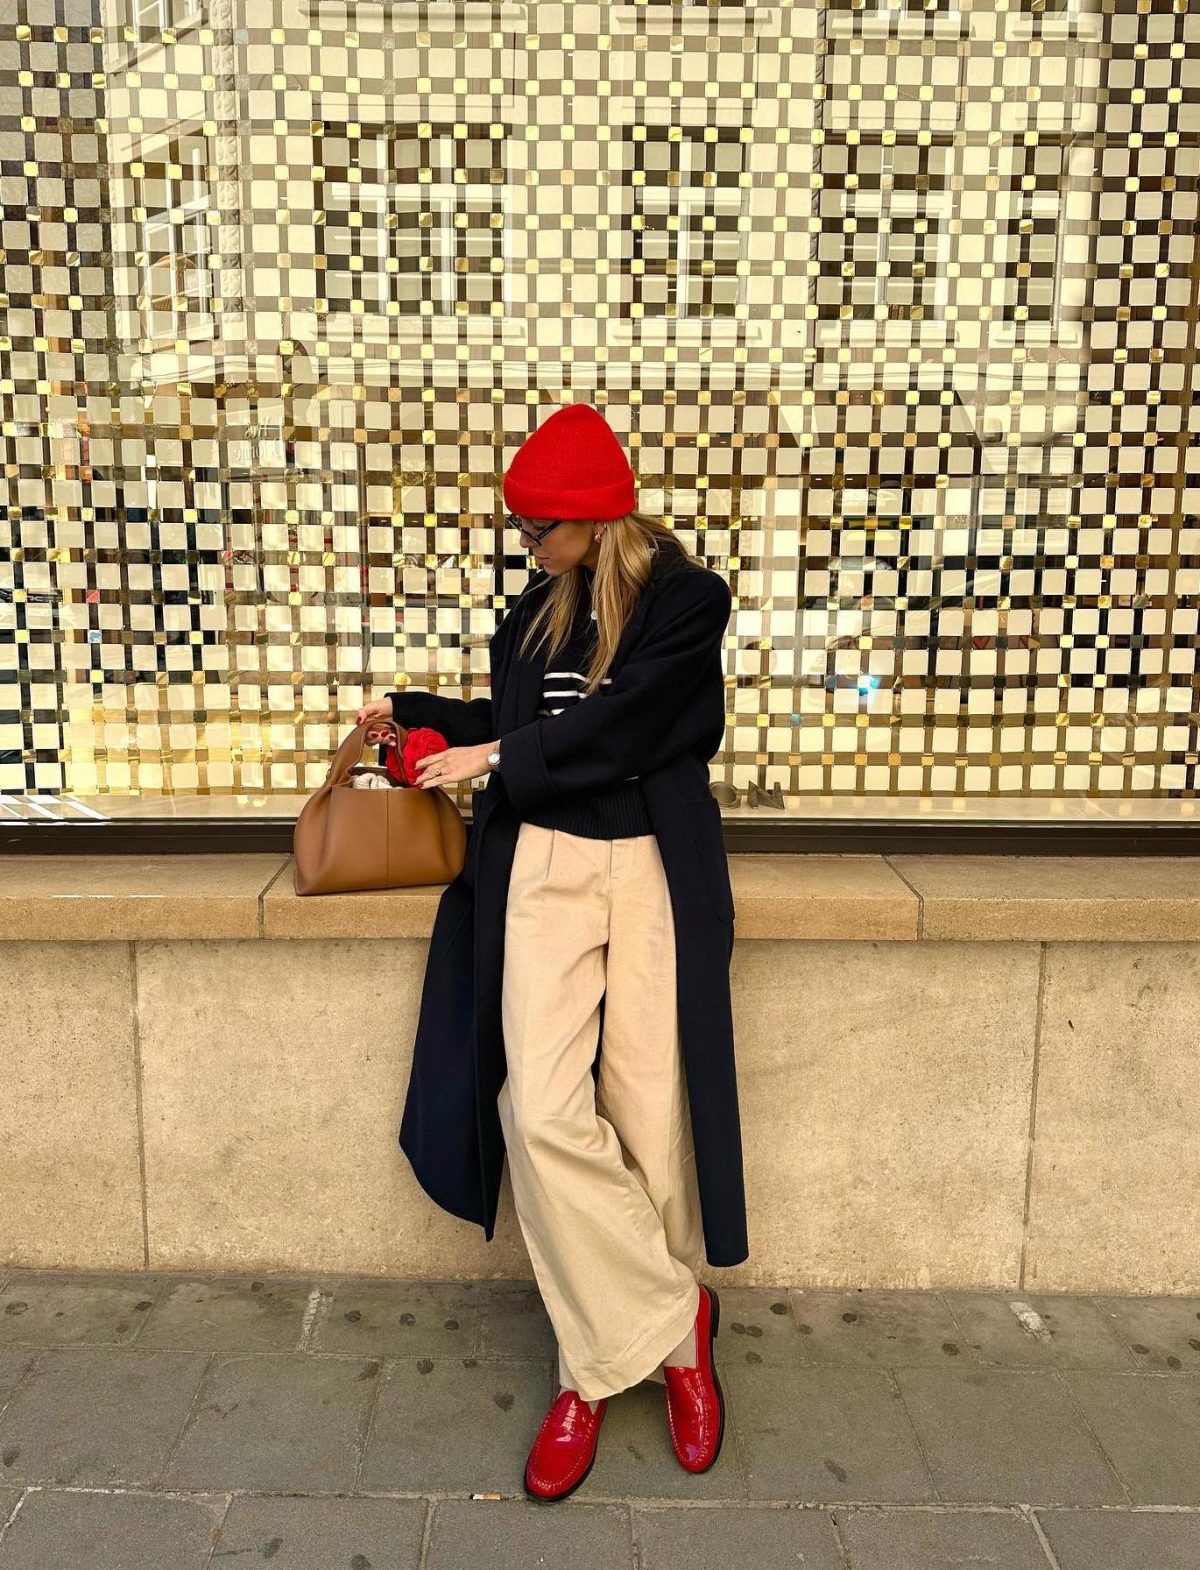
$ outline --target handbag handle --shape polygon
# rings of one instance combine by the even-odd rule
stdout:
[[[361,762],[367,745],[366,737],[369,730],[377,726],[391,725],[397,731],[397,746],[401,748],[408,729],[393,721],[374,721],[354,727],[339,746],[331,761],[325,784],[331,787],[344,781],[353,767]]]

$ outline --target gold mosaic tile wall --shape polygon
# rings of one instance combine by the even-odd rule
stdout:
[[[407,4],[352,0],[25,0],[4,12],[0,85],[5,320],[0,385],[6,504],[0,527],[0,790],[106,796],[312,790],[359,703],[400,680],[470,696],[487,688],[487,636],[528,575],[527,558],[504,530],[498,478],[527,433],[562,402],[593,401],[617,429],[639,476],[641,505],[662,512],[735,589],[726,655],[730,727],[712,776],[801,796],[1193,798],[1200,750],[1197,344],[1200,9],[1179,0],[871,0],[855,3]]]

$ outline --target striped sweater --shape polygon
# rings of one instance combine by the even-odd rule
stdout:
[[[525,813],[525,821],[589,838],[610,839],[653,833],[638,776],[633,776],[584,797],[574,793],[560,795],[537,811]],[[590,607],[591,571],[585,568],[582,573],[589,592],[566,645],[546,664],[539,715],[552,721],[554,716],[587,699],[583,691],[594,638],[594,613]],[[611,683],[611,677],[604,677],[601,686]]]

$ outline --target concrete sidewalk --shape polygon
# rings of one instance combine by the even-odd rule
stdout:
[[[191,1570],[235,1559],[283,1570],[507,1570],[511,1567],[628,1570],[946,1570],[957,1565],[1003,1570],[1191,1570],[1200,1566],[1200,1299],[1042,1296],[1012,1292],[836,1292],[722,1287],[717,1357],[727,1403],[726,1442],[715,1468],[698,1478],[681,1470],[670,1451],[661,1386],[646,1382],[611,1399],[590,1479],[561,1505],[529,1502],[521,1486],[525,1456],[555,1388],[554,1339],[533,1283],[66,1273],[0,1269],[0,1570]]]

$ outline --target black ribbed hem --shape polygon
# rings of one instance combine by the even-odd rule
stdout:
[[[574,801],[565,795],[521,815],[523,820],[544,828],[561,830],[587,838],[610,839],[653,834],[640,783],[635,780],[622,783],[582,801]]]

